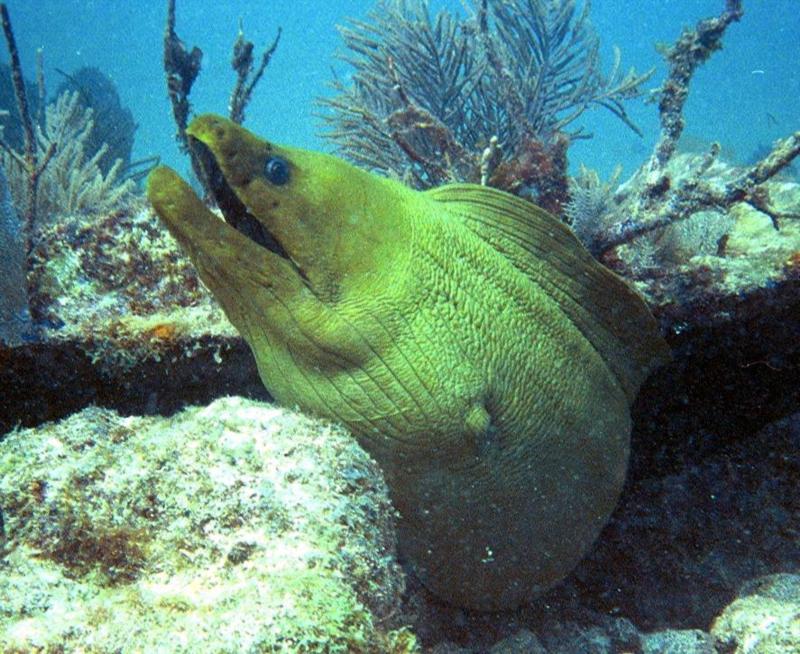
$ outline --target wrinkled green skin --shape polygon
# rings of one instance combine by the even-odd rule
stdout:
[[[616,503],[625,476],[630,431],[629,398],[597,352],[552,299],[495,250],[424,193],[364,172],[332,156],[274,145],[221,118],[205,114],[194,121],[188,132],[211,149],[230,187],[290,255],[289,261],[254,243],[212,214],[173,170],[158,168],[149,178],[149,195],[157,212],[194,261],[201,276],[252,349],[264,384],[277,401],[345,424],[381,465],[400,513],[400,550],[428,589],[447,602],[478,610],[510,609],[528,601],[563,578],[592,544]],[[277,153],[291,164],[290,182],[275,187],[262,175],[266,159]]]

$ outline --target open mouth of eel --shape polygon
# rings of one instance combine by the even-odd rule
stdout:
[[[226,180],[211,150],[200,140],[190,136],[189,140],[190,148],[200,167],[201,181],[206,191],[210,193],[221,212],[226,223],[255,243],[285,260],[300,278],[307,288],[312,289],[310,281],[305,272],[259,220],[249,211],[247,207],[238,197]]]
[[[200,166],[203,179],[201,180],[206,191],[209,192],[222,213],[225,222],[242,234],[262,247],[287,260],[292,260],[286,251],[264,226],[248,209],[241,201],[227,182],[211,150],[199,140],[193,137],[189,137],[190,149]]]

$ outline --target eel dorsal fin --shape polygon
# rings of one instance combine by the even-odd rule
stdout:
[[[501,253],[554,300],[565,314],[601,355],[632,403],[640,386],[651,370],[669,360],[669,350],[659,332],[657,324],[640,295],[618,276],[597,262],[581,244],[569,228],[546,211],[529,202],[495,189],[469,184],[453,184],[429,190],[425,195],[445,206],[449,213],[461,219],[466,227]]]

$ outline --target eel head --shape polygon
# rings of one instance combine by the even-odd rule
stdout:
[[[286,277],[287,285],[272,284],[277,289],[288,285],[290,293],[309,291],[323,302],[336,302],[349,292],[358,292],[361,283],[376,276],[395,255],[397,239],[403,238],[405,226],[392,221],[393,211],[375,211],[391,202],[391,193],[382,195],[375,178],[330,155],[277,145],[260,138],[235,123],[220,116],[209,114],[198,116],[187,129],[191,147],[201,165],[206,186],[223,215],[224,223],[214,216],[176,172],[164,167],[156,169],[148,180],[148,194],[159,215],[196,264],[203,278],[217,297],[232,289],[219,287],[242,286],[248,277]]]

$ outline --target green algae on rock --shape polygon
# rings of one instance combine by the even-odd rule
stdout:
[[[615,505],[625,475],[630,429],[629,407],[648,372],[666,357],[666,348],[644,303],[622,280],[596,262],[562,223],[528,202],[485,187],[458,184],[423,193],[357,169],[333,156],[270,144],[222,117],[203,115],[188,127],[227,223],[218,219],[173,171],[159,167],[150,176],[148,192],[155,209],[195,263],[200,274],[251,347],[267,390],[280,402],[345,424],[382,466],[400,515],[400,546],[426,586],[447,602],[484,611],[517,607],[561,580],[590,547]]]
[[[171,652],[230,651],[275,652],[412,652],[415,646],[409,632],[386,633],[391,614],[396,613],[404,579],[394,560],[393,512],[378,467],[342,429],[257,402],[228,397],[170,418],[121,417],[112,411],[90,408],[63,421],[8,434],[0,451],[0,504],[3,508],[5,537],[0,580],[0,651],[159,651],[168,642]]]

